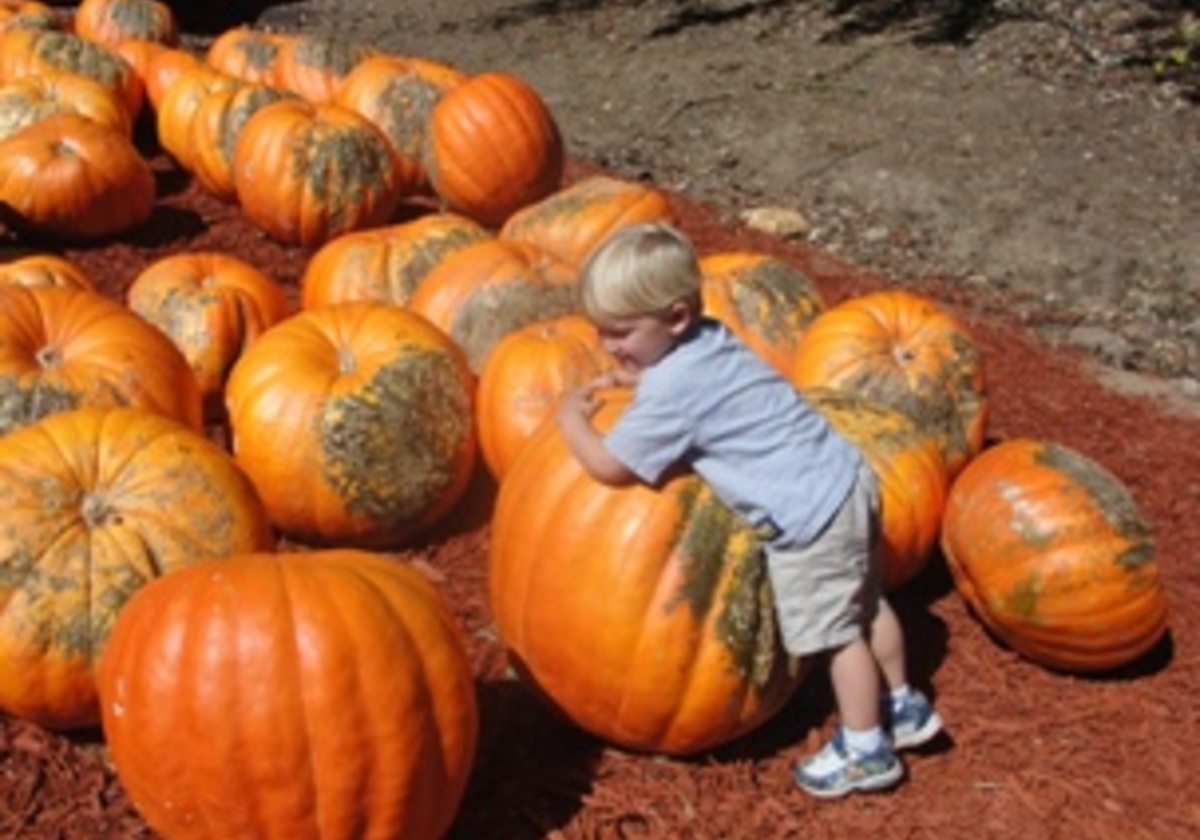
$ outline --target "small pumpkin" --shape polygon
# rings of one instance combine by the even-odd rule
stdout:
[[[288,98],[261,107],[243,124],[234,153],[233,177],[237,198],[245,217],[280,242],[314,248],[343,233],[389,222],[401,198],[411,190],[386,138],[369,120],[349,109],[330,104],[317,105],[299,98]]]
[[[307,263],[301,279],[302,307],[308,309],[326,305],[356,301],[372,301],[406,305],[427,275],[450,255],[470,245],[493,237],[486,229],[466,217],[448,213],[431,213],[406,222],[345,233],[329,241],[318,250]]]
[[[0,284],[5,284],[35,287],[40,286],[63,286],[96,293],[97,288],[93,280],[80,268],[68,259],[53,254],[35,253],[0,265]]]
[[[449,210],[463,214],[489,227],[498,227],[517,210],[544,198],[561,187],[564,159],[563,139],[551,112],[536,90],[520,78],[500,71],[477,74],[442,95],[429,116],[423,162],[434,189]]]
[[[98,669],[105,740],[119,779],[147,823],[165,838],[395,838],[437,840],[448,832],[465,791],[474,759],[479,727],[475,687],[462,636],[445,601],[414,568],[367,552],[331,550],[297,555],[245,554],[192,566],[152,582],[131,599],[116,623]]]
[[[152,41],[172,46],[179,42],[180,27],[172,8],[166,3],[155,0],[82,0],[76,8],[74,16],[74,32],[85,39],[113,46],[124,40],[135,39]]]
[[[462,347],[474,372],[480,371],[495,346],[502,338],[525,325],[579,311],[575,273],[552,256],[527,245],[490,237],[460,249],[447,256],[427,274],[408,302],[407,308],[432,322]]]
[[[4,0],[0,5],[0,32],[10,28],[55,29],[62,29],[63,22],[51,6],[34,0]]]
[[[200,96],[190,123],[190,160],[193,173],[200,185],[209,193],[225,201],[234,201],[237,196],[233,170],[237,142],[246,122],[262,108],[291,95],[286,92],[265,84],[240,83],[235,86],[219,86]]]
[[[581,267],[593,249],[615,231],[627,225],[652,222],[676,223],[676,218],[667,194],[653,186],[606,175],[594,175],[561,188],[542,199],[519,209],[507,219],[498,234],[501,238],[533,245],[554,255],[569,265]]]
[[[988,403],[983,352],[969,331],[957,319],[926,297],[902,289],[879,291],[853,297],[819,314],[805,329],[793,361],[790,378],[800,389],[827,387],[854,393],[907,413],[939,439],[950,476],[955,475],[983,447]]]
[[[5,221],[20,230],[76,242],[91,241],[132,231],[148,220],[154,208],[157,185],[149,165],[128,136],[76,113],[60,113],[44,117],[0,142],[0,210]]]
[[[275,542],[267,517],[250,483],[225,451],[195,431],[147,411],[127,408],[83,408],[53,414],[0,438],[0,709],[56,730],[92,726],[100,721],[94,668],[117,616],[133,593],[151,580],[199,561],[247,551],[269,551]]]
[[[334,101],[367,117],[385,134],[406,166],[414,168],[413,182],[424,193],[431,189],[422,161],[422,155],[428,123],[433,107],[442,96],[468,78],[466,74],[452,67],[426,59],[380,54],[359,61],[347,74],[335,93]]]
[[[156,113],[167,90],[181,76],[202,66],[202,59],[186,49],[170,46],[154,41],[139,39],[126,39],[114,45],[113,49],[132,66],[142,80],[146,98]]]
[[[501,482],[491,525],[488,603],[511,662],[535,692],[572,722],[601,739],[632,750],[687,756],[716,747],[760,726],[782,708],[806,674],[808,660],[791,660],[782,648],[764,556],[751,530],[694,474],[676,476],[658,490],[642,485],[618,488],[593,482],[570,452],[555,423],[546,423],[530,440]],[[628,401],[627,393],[603,392],[604,404],[594,418],[601,429],[608,429]]]
[[[614,368],[616,362],[602,349],[597,331],[583,315],[570,314],[525,326],[506,336],[496,344],[480,372],[476,403],[477,425],[481,452],[491,474],[500,481],[506,474],[529,440],[553,413],[562,394]]]
[[[195,170],[196,149],[193,128],[200,105],[208,97],[221,91],[235,91],[243,85],[240,81],[204,65],[185,70],[178,75],[162,95],[155,114],[156,132],[159,146],[169,154],[183,171],[191,173]]]
[[[226,405],[236,458],[258,489],[277,528],[304,543],[366,547],[400,544],[441,518],[464,494],[475,464],[477,446],[473,413],[473,378],[461,350],[446,335],[419,316],[389,304],[349,303],[300,312],[277,324],[246,349],[233,368],[226,385]]]
[[[956,478],[947,500],[940,542],[956,588],[978,618],[1000,641],[1034,662],[1057,670],[1085,673],[1102,672],[1130,664],[1155,646],[1167,630],[1168,606],[1156,559],[1152,532],[1128,490],[1116,476],[1093,459],[1068,446],[1043,439],[1017,438],[996,443],[975,457]]]
[[[168,338],[124,306],[95,293],[70,288],[0,285],[0,436],[55,412],[90,406],[139,408],[168,417],[195,430],[202,430],[201,398],[197,382],[185,358]]]
[[[706,255],[699,261],[703,279],[701,293],[705,312],[723,323],[781,374],[789,376],[803,332],[825,308],[823,297],[813,281],[799,269],[781,258],[752,251],[732,251]]]
[[[225,380],[232,366],[249,345],[268,329],[288,315],[288,302],[282,286],[250,264],[235,256],[218,252],[187,252],[164,257],[152,263],[136,276],[126,292],[128,307],[168,336],[187,360],[197,380],[209,419],[219,419],[222,413]]]

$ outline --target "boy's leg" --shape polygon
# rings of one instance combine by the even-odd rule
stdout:
[[[877,615],[872,623],[870,648],[888,689],[881,707],[886,710],[885,718],[894,749],[908,749],[927,743],[942,730],[943,722],[924,694],[908,687],[905,647],[902,628],[896,614],[885,599],[881,599]]]

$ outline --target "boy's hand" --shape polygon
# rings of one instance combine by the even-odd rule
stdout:
[[[560,397],[557,409],[557,418],[560,426],[570,426],[582,421],[587,422],[596,412],[603,402],[597,398],[596,392],[602,388],[611,386],[600,382],[605,377],[599,377],[590,382],[566,392]]]

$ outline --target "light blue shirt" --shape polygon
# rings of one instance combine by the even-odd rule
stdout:
[[[785,379],[719,322],[704,318],[698,329],[642,374],[632,401],[603,441],[610,452],[644,481],[653,485],[678,461],[687,462],[724,502],[756,528],[778,532],[773,544],[803,547],[812,541],[831,520],[852,488],[862,457]]]

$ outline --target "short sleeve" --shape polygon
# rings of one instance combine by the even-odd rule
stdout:
[[[684,456],[692,445],[694,426],[669,396],[640,387],[632,402],[604,438],[604,442],[609,452],[644,481],[651,484],[656,483],[667,470]]]

